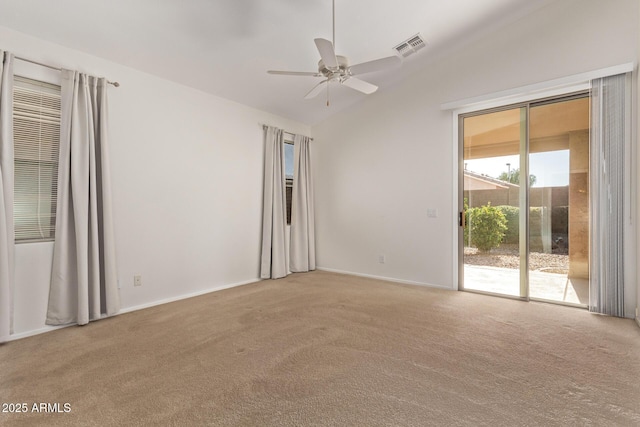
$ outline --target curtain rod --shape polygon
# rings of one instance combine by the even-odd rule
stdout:
[[[293,136],[297,135],[295,133],[289,132],[285,130],[283,130],[283,133]],[[259,123],[263,128],[264,129],[265,129],[270,126],[265,124]],[[308,138],[312,141],[315,140],[312,138]]]
[[[64,69],[57,67],[53,66],[39,62],[29,59],[17,56],[14,55],[14,58],[20,60],[48,68],[58,71],[62,71]],[[114,87],[118,87],[121,85],[117,82],[115,82],[109,81],[107,79],[107,83],[113,85]]]

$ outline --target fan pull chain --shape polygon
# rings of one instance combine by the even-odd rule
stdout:
[[[329,101],[329,82],[327,79],[327,92],[326,90],[327,98],[326,105],[328,108],[330,104]]]

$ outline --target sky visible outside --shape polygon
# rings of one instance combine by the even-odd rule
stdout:
[[[532,187],[541,187],[564,186],[569,185],[569,150],[554,151],[535,153],[531,153],[529,159],[530,174],[536,175],[536,182]],[[510,163],[511,171],[520,167],[518,155],[488,158],[469,160],[464,160],[467,170],[496,178],[503,172],[507,172],[507,163]]]

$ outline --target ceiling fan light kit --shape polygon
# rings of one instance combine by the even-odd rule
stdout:
[[[328,83],[338,83],[365,94],[370,94],[378,90],[377,86],[360,79],[352,76],[379,71],[395,67],[400,65],[402,61],[398,56],[391,56],[350,66],[347,57],[335,54],[335,0],[333,2],[333,30],[334,38],[333,42],[322,38],[313,39],[321,58],[318,64],[318,72],[312,72],[280,71],[268,70],[268,74],[296,76],[324,77],[325,79],[312,88],[303,98],[310,99],[316,97],[324,88],[325,82],[328,92]],[[330,105],[327,98],[327,106]]]

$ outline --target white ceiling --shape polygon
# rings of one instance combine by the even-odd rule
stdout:
[[[366,96],[345,87],[332,87],[330,94],[331,106],[327,108],[324,94],[310,101],[302,98],[321,78],[267,75],[266,70],[316,71],[319,58],[313,39],[319,37],[332,40],[331,0],[0,0],[0,25],[119,63],[250,106],[309,124],[314,124],[361,100]],[[439,56],[544,6],[554,0],[336,0],[336,52],[348,57],[351,65],[395,54],[393,47],[417,33],[421,34],[428,44],[426,48],[407,58],[399,69],[363,75],[362,79],[378,85],[381,91],[428,64]]]

